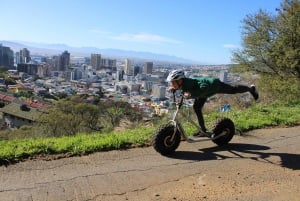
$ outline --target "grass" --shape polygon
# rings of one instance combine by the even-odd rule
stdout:
[[[287,107],[285,106],[276,107],[276,105],[266,106],[259,105],[255,105],[245,110],[233,111],[229,112],[225,115],[233,120],[237,128],[242,131],[247,131],[260,128],[279,126],[292,126],[300,124],[300,105]],[[217,113],[210,118],[214,117],[216,118],[221,116],[223,114]]]
[[[82,133],[69,137],[68,136],[56,138],[54,137],[50,138],[26,139],[4,140],[0,141],[0,164],[8,162],[16,161],[36,156],[45,155],[63,154],[70,155],[81,155],[99,151],[103,151],[149,145],[151,141],[151,137],[157,126],[153,127],[140,127],[133,129],[103,134],[96,133],[92,134],[86,134]],[[207,125],[212,125],[216,118],[223,117],[227,117],[232,119],[239,130],[246,131],[259,128],[279,126],[289,126],[298,125],[300,122],[300,104],[284,105],[283,104],[279,105],[276,103],[268,106],[256,105],[244,110],[235,110],[234,107],[232,111],[223,113],[213,113],[205,116]],[[185,123],[186,131],[190,133],[196,129]]]
[[[113,132],[105,134],[79,134],[75,136],[67,137],[68,136],[56,138],[54,137],[50,138],[28,139],[20,139],[5,141],[0,141],[0,162],[7,161],[13,161],[30,157],[36,155],[53,154],[57,154],[80,155],[87,154],[92,152],[126,148],[134,146],[142,146],[146,145],[149,141],[151,134],[154,130],[154,127],[150,128],[143,127],[116,133],[117,132]]]

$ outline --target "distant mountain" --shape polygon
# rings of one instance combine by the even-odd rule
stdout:
[[[133,51],[117,49],[101,49],[94,47],[73,47],[63,44],[53,44],[37,43],[22,41],[10,41],[0,40],[0,44],[10,47],[14,52],[19,51],[23,48],[27,48],[31,53],[33,55],[40,55],[47,56],[56,55],[61,53],[66,50],[71,53],[71,56],[90,56],[91,53],[98,53],[106,57],[119,59],[123,59],[128,58],[145,60],[156,61],[162,61],[175,63],[188,64],[196,64],[197,62],[175,56],[169,55],[159,54],[148,52]]]

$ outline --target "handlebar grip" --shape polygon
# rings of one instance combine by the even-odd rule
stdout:
[[[174,89],[169,89],[169,92],[173,94],[177,91]]]

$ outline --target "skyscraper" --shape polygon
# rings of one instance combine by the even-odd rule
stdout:
[[[116,72],[117,68],[116,67],[116,61],[115,59],[111,59],[103,58],[105,59],[101,59],[101,69],[105,69],[110,72]]]
[[[0,66],[4,66],[9,68],[13,68],[14,64],[14,60],[13,51],[9,48],[11,47],[6,47],[1,45],[3,44],[0,44]]]
[[[59,63],[60,57],[56,55],[52,57],[49,61],[49,62],[51,65],[51,71],[58,71],[59,69]]]
[[[24,48],[20,50],[19,59],[19,63],[23,64],[25,63],[29,63],[31,61],[30,52],[27,48]]]
[[[133,75],[135,76],[140,73],[140,67],[136,65],[135,67],[134,65]]]
[[[130,75],[131,73],[131,61],[127,58],[126,60],[125,58],[125,63],[124,72],[126,75]]]
[[[94,69],[99,70],[101,67],[101,54],[91,54],[91,65]]]
[[[153,68],[153,62],[145,62],[144,69],[144,73],[147,74],[152,74]]]
[[[69,68],[70,64],[70,53],[67,51],[65,51],[60,55],[59,60],[59,64],[58,69],[59,67],[58,71],[65,71]]]

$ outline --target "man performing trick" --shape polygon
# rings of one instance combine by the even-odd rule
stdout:
[[[220,81],[219,79],[211,77],[206,77],[195,79],[185,77],[184,71],[180,70],[172,70],[169,74],[166,81],[170,82],[170,86],[168,90],[171,91],[182,90],[185,98],[191,98],[195,99],[193,106],[193,108],[196,114],[201,130],[193,135],[199,137],[206,136],[207,129],[206,129],[202,113],[202,109],[208,97],[210,97],[216,94],[232,94],[250,92],[254,99],[256,100],[260,97],[254,85],[251,85],[250,87],[242,85],[237,85],[233,86]]]

